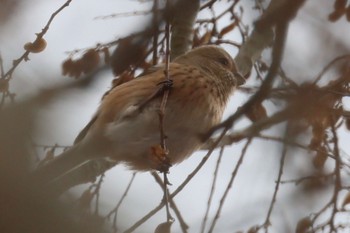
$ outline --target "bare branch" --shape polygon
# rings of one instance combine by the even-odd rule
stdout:
[[[199,9],[200,1],[198,0],[177,0],[176,4],[171,12],[172,16],[172,24],[171,47],[171,60],[173,60],[177,57],[183,54],[190,49],[192,45],[193,35],[193,30],[196,17]]]
[[[207,139],[217,130],[221,128],[230,128],[234,125],[235,121],[241,117],[248,109],[253,104],[257,102],[261,102],[265,99],[269,92],[272,86],[275,77],[278,72],[282,59],[283,55],[284,45],[287,33],[288,25],[290,18],[283,18],[277,23],[276,30],[276,35],[272,53],[272,63],[266,77],[257,93],[244,104],[241,108],[236,111],[237,112],[226,119],[226,120],[214,127],[208,132],[205,139]],[[243,72],[241,70],[249,72],[238,65],[239,72]],[[263,27],[266,31],[270,31],[273,29],[270,27]],[[271,2],[271,8],[275,4],[276,0]],[[261,19],[262,20],[267,17],[263,15]],[[257,34],[251,34],[255,36],[260,34],[261,32]],[[249,53],[252,57],[255,53]],[[278,8],[273,10],[277,11],[281,9]],[[238,58],[242,57],[244,55],[239,55]],[[253,63],[252,63],[249,69],[250,70]],[[260,31],[263,28],[259,28]],[[247,60],[245,57],[243,60]],[[244,72],[243,75],[247,74]],[[259,24],[259,21],[256,23]],[[286,4],[287,6],[288,0]],[[244,49],[244,47],[240,49]],[[297,12],[291,12],[296,13]],[[261,48],[261,46],[258,47]]]
[[[51,24],[54,19],[64,8],[68,7],[72,0],[68,0],[57,10],[51,15],[48,21],[45,26],[40,33],[36,33],[37,37],[35,41],[39,41],[43,39],[44,36],[47,32]],[[27,51],[23,53],[23,55],[19,58],[13,61],[13,66],[1,77],[8,79],[8,80],[12,78],[12,74],[17,67],[22,61],[26,61],[29,60],[28,55],[31,53],[28,49]]]
[[[210,233],[214,232],[214,228],[221,213],[224,203],[229,192],[232,187],[234,181],[237,175],[247,151],[248,147],[253,139],[249,138],[246,143],[242,150],[240,157],[235,166],[230,179],[228,183],[224,193],[220,200],[220,203],[210,227],[208,233]]]
[[[275,186],[275,188],[272,199],[270,203],[269,209],[264,223],[263,226],[267,233],[267,230],[271,224],[271,220],[270,220],[273,209],[277,199],[277,193],[278,193],[281,182],[282,175],[284,170],[285,159],[287,154],[288,146],[289,145],[284,144],[283,147],[281,155],[279,170],[277,180]],[[287,136],[287,131],[286,134]]]
[[[201,233],[204,233],[207,221],[210,208],[212,203],[213,197],[215,190],[216,186],[216,182],[218,177],[217,175],[219,170],[219,166],[222,158],[223,157],[224,147],[221,147],[220,153],[217,160],[215,170],[213,176],[213,181],[211,187],[211,189],[208,200],[207,205],[206,211],[202,222],[201,229]]]

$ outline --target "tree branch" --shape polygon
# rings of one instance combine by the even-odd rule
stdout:
[[[200,4],[200,0],[178,0],[172,11],[172,24],[171,47],[171,60],[172,60],[188,51],[192,47],[193,35],[193,30],[196,17],[199,10]]]

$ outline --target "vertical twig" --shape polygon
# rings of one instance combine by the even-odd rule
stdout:
[[[207,153],[196,167],[186,178],[170,196],[170,198],[174,198],[177,194],[181,192],[184,188],[192,179],[199,171],[204,165],[209,158],[212,153],[220,142],[229,129],[225,128],[220,134],[217,139],[213,142],[211,149],[210,147]],[[166,203],[162,202],[143,217],[126,230],[124,233],[130,233],[134,231],[160,210],[162,209],[165,204]]]
[[[285,142],[283,145],[282,153],[280,161],[280,164],[279,171],[276,183],[275,188],[271,202],[269,208],[265,221],[263,225],[265,232],[268,232],[268,228],[271,224],[270,219],[273,209],[274,205],[276,201],[278,191],[281,183],[281,179],[283,172],[286,154],[287,154],[288,145]],[[288,127],[287,125],[287,130],[285,134],[285,139],[288,134]]]
[[[169,89],[165,87],[162,100],[160,106],[159,113],[160,137],[160,144],[166,156],[167,152],[166,141],[165,143],[164,123],[165,109],[167,101],[169,94]],[[170,26],[168,18],[166,22],[165,33],[166,53],[164,74],[165,76],[165,82],[170,82],[169,72],[170,54]],[[171,183],[169,183],[167,175],[168,171],[163,171],[164,187],[163,185],[164,196],[163,200],[165,204],[167,219],[168,222],[172,222],[173,218],[170,213],[169,206],[169,195],[167,185]],[[166,4],[166,8],[168,11],[169,7],[169,1],[167,1]]]
[[[160,142],[161,146],[164,150],[168,149],[166,147],[165,139],[164,126],[163,122],[164,124],[165,109],[169,93],[169,90],[166,88],[164,91],[159,111],[160,131]],[[165,79],[166,81],[170,81],[169,72],[170,55],[170,51],[169,47],[170,41],[169,37],[170,35],[170,27],[169,22],[166,22],[165,35],[166,50],[165,67],[164,71]],[[167,4],[168,6],[168,1]]]
[[[172,197],[169,197],[170,205],[170,206],[173,210],[180,224],[181,229],[183,233],[187,233],[188,226],[186,222],[184,220],[177,206]],[[155,180],[161,187],[163,190],[164,183],[160,177],[156,172],[151,172],[151,174],[154,178]],[[169,194],[169,189],[168,192]]]
[[[340,160],[341,160],[338,146],[338,138],[335,126],[336,123],[333,116],[331,127],[331,131],[332,129],[334,147],[335,165],[334,169],[335,177],[335,182],[332,200],[333,206],[331,216],[329,221],[330,229],[331,232],[336,232],[336,230],[334,222],[335,216],[338,211],[337,203],[338,201],[338,195],[341,189],[342,185],[341,176],[341,172],[340,174],[341,169]]]
[[[217,160],[216,165],[214,172],[212,186],[211,184],[211,189],[208,200],[207,205],[206,211],[202,222],[201,228],[201,232],[204,233],[206,224],[207,222],[209,211],[211,206],[212,200],[215,190],[217,178],[219,176],[217,176],[219,168],[220,163],[223,156],[224,148],[225,147],[221,147],[219,155]]]
[[[4,73],[3,60],[1,54],[0,55],[0,72],[1,78],[0,76],[1,79],[5,78]]]
[[[3,60],[1,54],[0,55],[0,75],[1,73],[0,81],[4,81],[7,82],[3,79],[5,79],[4,73]],[[6,92],[8,91],[5,91],[1,93],[0,106],[0,110],[3,107],[6,95]]]
[[[223,206],[227,196],[238,173],[240,167],[246,154],[248,147],[250,144],[252,140],[252,138],[248,138],[247,142],[243,148],[239,159],[237,162],[233,171],[230,179],[223,195],[220,201],[220,204],[217,210],[214,218],[212,222],[209,230],[208,233],[210,233],[214,232],[214,228],[219,217]]]
[[[174,219],[171,215],[169,205],[169,196],[168,187],[167,187],[169,183],[167,175],[167,172],[164,171],[163,174],[163,181],[164,179],[163,189],[164,195],[163,200],[165,203],[166,212],[166,216],[167,222],[173,222],[174,220]]]
[[[153,9],[153,51],[152,60],[152,64],[155,65],[157,64],[158,54],[158,38],[159,34],[158,25],[158,15],[159,11],[158,10],[159,4],[158,0],[154,0]]]
[[[106,218],[109,218],[113,213],[113,227],[115,233],[117,230],[117,219],[118,211],[122,203],[126,197],[133,182],[136,175],[136,173],[134,172],[128,184],[126,189],[123,194],[121,198],[114,209],[111,210],[106,216]]]
[[[1,110],[4,105],[6,96],[6,93],[2,93],[0,103],[0,108]]]
[[[98,215],[99,213],[99,205],[100,189],[103,181],[104,175],[103,173],[100,177],[100,178],[95,189],[96,200],[95,201],[95,215]]]

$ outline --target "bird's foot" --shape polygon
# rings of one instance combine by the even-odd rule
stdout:
[[[151,147],[151,154],[150,158],[151,162],[155,165],[155,169],[161,172],[169,173],[169,168],[173,165],[171,165],[169,157],[167,156],[169,152],[169,151],[161,147],[159,144]]]
[[[167,79],[163,81],[162,81],[157,84],[157,86],[160,86],[159,91],[161,93],[165,91],[165,90],[169,90],[173,85],[173,80],[171,79]]]
[[[149,96],[142,102],[138,105],[138,108],[140,112],[141,112],[146,105],[151,101],[156,98],[160,95],[164,93],[164,91],[171,89],[171,88],[173,85],[173,80],[169,79],[170,80],[165,80],[158,83],[157,86],[160,86],[153,94]]]

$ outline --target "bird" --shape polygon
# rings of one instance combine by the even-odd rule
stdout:
[[[141,171],[161,170],[164,163],[169,166],[180,163],[200,148],[203,143],[202,136],[221,121],[224,111],[230,97],[239,85],[244,84],[245,80],[238,72],[233,58],[222,47],[215,45],[205,45],[193,49],[175,59],[169,63],[168,76],[171,81],[167,83],[168,96],[164,112],[163,124],[167,151],[163,153],[166,159],[159,158],[160,140],[160,124],[158,115],[163,96],[162,87],[166,80],[164,64],[156,66],[149,71],[132,80],[112,88],[103,98],[95,114],[90,121],[77,137],[73,146],[65,152],[48,162],[46,170],[50,170],[50,175],[38,173],[48,179],[52,179],[90,160],[100,158],[107,158],[118,164],[124,164],[133,171]]]

